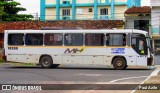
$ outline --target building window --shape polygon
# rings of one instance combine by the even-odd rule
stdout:
[[[62,16],[70,16],[70,9],[63,9],[62,12]]]
[[[85,45],[88,46],[104,46],[104,34],[100,34],[94,33],[96,34],[86,34],[85,37]]]
[[[8,37],[8,45],[24,45],[24,40],[23,37],[24,39],[24,34],[9,34]]]
[[[77,34],[65,34],[65,38],[64,36],[65,40],[65,45],[68,46],[83,46],[83,34],[79,33],[75,33]]]
[[[53,34],[45,34],[45,40],[44,38],[45,45],[52,46],[62,46],[63,42],[63,34],[60,34],[57,33]]]
[[[108,15],[108,9],[107,8],[104,8],[100,9],[100,15]]]
[[[145,31],[149,32],[149,20],[134,20],[134,29],[144,30]]]
[[[82,14],[82,9],[77,9],[77,14]]]
[[[126,34],[106,34],[106,45],[109,46],[126,46]]]
[[[64,4],[70,4],[70,1],[68,0],[64,0],[63,3]]]
[[[91,8],[89,8],[89,12],[93,12],[93,9]]]
[[[43,34],[26,34],[25,40],[26,42],[25,41],[26,45],[43,45]]]

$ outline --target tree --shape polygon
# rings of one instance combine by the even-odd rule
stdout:
[[[22,7],[17,7],[18,5],[22,5],[20,3],[13,0],[0,0],[0,17],[1,21],[23,21],[32,20],[30,19],[34,17],[32,15],[22,14],[18,14],[19,11],[26,11],[26,9]]]

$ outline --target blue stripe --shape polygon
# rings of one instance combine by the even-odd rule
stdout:
[[[45,21],[45,0],[40,0],[40,21]]]
[[[75,7],[76,3],[76,0],[72,0],[72,20],[75,20],[76,18],[76,5]]]
[[[60,18],[60,0],[56,0],[56,20],[59,20]]]
[[[98,16],[98,8],[97,10],[98,4],[98,0],[94,0],[94,19],[96,20]]]
[[[83,4],[75,4],[75,7],[93,7],[94,5],[94,3],[87,3]],[[115,2],[114,5],[118,6],[123,5],[129,5],[125,2]],[[56,4],[48,4],[44,6],[47,8],[56,8]],[[111,6],[111,3],[98,3],[97,6]],[[66,4],[68,5],[61,4],[58,6],[63,7],[72,7],[72,4]]]
[[[114,19],[114,0],[111,0],[111,19]]]
[[[108,0],[105,0],[105,3],[108,4],[109,3]]]

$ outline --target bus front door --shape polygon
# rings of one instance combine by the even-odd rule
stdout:
[[[147,49],[147,45],[146,38],[137,38],[136,40],[137,50],[136,48],[137,54],[137,66],[147,66],[147,54],[148,50]]]

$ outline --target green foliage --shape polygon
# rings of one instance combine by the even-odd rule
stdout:
[[[23,21],[32,20],[30,19],[34,17],[32,15],[22,14],[16,14],[20,11],[26,11],[26,9],[22,7],[17,7],[18,5],[22,5],[20,3],[12,0],[0,0],[0,21]]]

